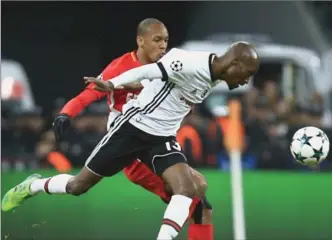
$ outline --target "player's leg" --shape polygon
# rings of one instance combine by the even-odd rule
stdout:
[[[203,175],[198,172],[191,167],[192,181],[195,185],[196,192],[196,196],[204,196],[200,199],[197,197],[193,198],[193,201],[189,209],[188,224],[189,222],[188,235],[188,240],[213,240],[213,236],[212,213],[212,206],[207,200],[206,196],[204,195],[207,187],[207,182]]]
[[[165,184],[163,180],[157,175],[146,165],[138,159],[133,162],[133,163],[126,167],[123,170],[127,178],[132,182],[140,186],[150,192],[158,196],[167,204],[170,200],[171,193],[167,192]]]
[[[149,152],[150,156],[141,158],[142,161],[149,159],[146,163],[157,175],[161,177],[171,190],[173,194],[164,215],[163,223],[159,232],[157,239],[167,240],[170,239],[174,239],[182,228],[188,217],[190,212],[190,207],[195,197],[200,198],[204,196],[204,191],[199,191],[195,183],[191,169],[187,163],[187,160],[185,156],[181,151],[180,145],[176,142],[175,138],[169,139],[169,138],[164,142],[152,146]]]
[[[169,185],[172,190],[173,194],[170,202],[165,212],[163,222],[157,239],[174,239],[178,234],[189,215],[191,205],[195,197],[201,198],[203,196],[197,195],[196,185],[195,186],[189,165],[184,162],[180,162],[179,156],[172,155],[174,156],[168,156],[167,162],[171,159],[179,158],[179,160],[173,165],[169,167],[163,171],[162,176],[163,180]],[[159,162],[163,161],[159,158]]]
[[[67,174],[60,174],[52,177],[40,179],[36,179],[31,182],[30,189],[30,194],[34,195],[40,192],[44,192],[50,194],[65,194],[65,193],[73,195],[78,196],[86,192],[103,178],[102,176],[89,170],[85,165],[80,172],[75,176]],[[112,123],[114,122],[115,118],[111,118],[112,121],[107,122],[107,132],[109,132]],[[101,145],[101,141],[93,151],[94,153]]]
[[[40,192],[44,192],[50,194],[66,194],[79,195],[86,192],[93,186],[100,181],[102,177],[94,174],[85,167],[76,176],[68,174],[61,174],[46,178],[42,178],[42,176],[38,174],[34,174],[30,176],[21,183],[16,186],[8,191],[3,198],[2,203],[2,210],[7,211],[11,210],[19,206],[26,199],[36,195]]]
[[[194,209],[190,214],[188,233],[188,240],[213,240],[213,235],[212,212],[212,207],[205,195],[196,205]],[[204,176],[197,171],[191,168],[193,176],[194,181],[196,185],[199,185],[198,189],[207,189],[207,182]]]
[[[188,240],[213,240],[214,238],[213,233],[212,212],[212,207],[205,197],[203,197],[200,202],[196,205],[195,209],[188,222],[189,223],[188,232]]]
[[[124,172],[128,179],[132,182],[157,195],[167,204],[170,202],[172,194],[169,186],[145,164],[138,159],[131,164],[125,168],[124,167]],[[201,199],[194,199],[190,207],[190,214],[188,233],[188,240],[213,240],[212,209],[211,205],[207,201],[205,196]],[[207,182],[203,175],[191,168],[193,176],[193,181],[196,186],[196,190],[203,193],[207,187]]]
[[[30,193],[34,195],[40,192],[44,192],[50,194],[69,194],[73,195],[78,196],[86,192],[103,178],[103,177],[91,172],[88,168],[84,166],[78,174],[74,176],[67,174],[62,174],[56,175],[52,177],[40,179],[36,179],[31,182],[30,189]]]
[[[189,224],[212,224],[212,208],[211,204],[207,201],[206,197],[204,197],[199,201],[201,202],[197,203],[196,207],[192,214],[191,216],[190,214],[190,218],[188,221]]]
[[[167,204],[168,204],[171,198],[172,194],[170,187],[155,173],[145,164],[141,160],[137,159],[131,164],[123,169],[126,177],[132,182],[140,186],[150,192],[158,196]],[[207,183],[204,177],[194,169],[191,169],[193,174],[193,178],[195,186],[197,192],[204,192],[207,187]],[[197,199],[196,203],[191,205],[191,213],[195,210],[195,205],[201,200]]]

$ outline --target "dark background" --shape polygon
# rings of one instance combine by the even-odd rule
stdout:
[[[196,6],[196,2],[2,2],[2,56],[17,60],[25,67],[32,86],[32,90],[38,105],[42,105],[46,109],[51,108],[54,100],[59,96],[72,97],[84,87],[83,76],[97,76],[111,60],[127,52],[136,48],[136,28],[138,23],[145,18],[150,17],[158,18],[166,24],[170,33],[170,46],[176,46],[186,39],[187,35],[188,14],[182,14],[188,12]]]
[[[157,18],[164,22],[168,28],[170,35],[170,47],[177,46],[185,40],[201,39],[212,34],[225,33],[260,33],[269,34],[275,42],[305,47],[320,51],[324,51],[319,38],[313,35],[307,27],[307,20],[299,12],[299,3],[293,2],[211,2],[181,1],[132,2],[128,1],[122,2],[63,2],[34,2],[2,1],[2,42],[1,51],[2,57],[10,58],[22,63],[26,70],[32,85],[32,90],[38,105],[43,106],[45,111],[50,108],[54,99],[60,96],[71,97],[83,87],[82,79],[84,75],[97,75],[111,60],[136,47],[135,36],[137,24],[144,18],[152,17]],[[319,21],[327,39],[331,39],[331,3],[327,2],[307,3]]]

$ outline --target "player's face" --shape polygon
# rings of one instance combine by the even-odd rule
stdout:
[[[157,62],[166,52],[168,44],[168,32],[165,26],[161,24],[154,24],[150,26],[149,30],[144,36],[144,42],[143,46],[142,46],[148,57],[151,62]]]
[[[226,70],[223,74],[224,79],[229,83],[227,84],[237,85],[239,86],[244,85],[248,83],[250,77],[254,74],[256,70],[251,66],[242,61],[233,61],[233,62]]]

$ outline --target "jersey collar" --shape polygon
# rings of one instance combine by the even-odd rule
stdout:
[[[138,60],[136,53],[136,50],[131,52],[131,56],[134,62],[137,62]]]

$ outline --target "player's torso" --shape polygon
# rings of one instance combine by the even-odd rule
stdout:
[[[193,79],[189,80],[182,85],[177,87],[178,88],[181,95],[184,100],[185,101],[190,104],[197,104],[202,103],[203,100],[210,94],[212,89],[212,85],[206,82],[192,78]]]
[[[160,60],[168,74],[168,79],[156,79],[147,84],[137,98],[128,102],[123,108],[123,113],[135,107],[139,110],[133,113],[130,112],[132,116],[130,120],[131,123],[142,130],[153,135],[166,136],[175,135],[179,128],[183,119],[190,111],[193,104],[201,103],[208,95],[211,91],[214,84],[211,80],[211,65],[213,55],[209,53],[195,52],[191,52],[188,54],[184,51],[177,49],[172,49],[164,58]]]
[[[165,68],[168,68],[169,76],[168,81],[175,83],[179,89],[182,96],[187,101],[193,104],[198,104],[202,102],[210,93],[212,89],[216,84],[212,82],[211,77],[212,59],[213,61],[214,54],[207,52],[190,51],[190,52],[179,49],[172,49],[169,59],[164,60],[163,64],[166,65]]]
[[[135,99],[138,95],[140,93],[141,89],[135,91],[119,90],[115,90],[112,92],[108,94],[108,104],[110,108],[109,113],[107,125],[107,129],[109,129],[110,125],[120,113],[121,115],[124,104],[125,104],[132,99]]]
[[[134,107],[139,109],[130,120],[132,124],[140,129],[153,135],[164,136],[168,136],[175,135],[183,119],[191,110],[192,105],[187,102],[183,96],[180,89],[170,82],[165,82],[159,79],[157,79],[149,83],[136,98],[128,102],[128,104],[124,105],[123,112],[125,113]]]
[[[123,105],[127,103],[130,100],[136,98],[139,93],[140,93],[142,89],[138,89],[134,90],[134,89],[129,90],[123,89],[117,89],[107,94],[107,100],[109,108],[110,113],[109,114],[108,125],[122,112]],[[115,72],[115,75],[119,75],[128,70],[141,66],[134,52],[129,52],[118,58],[113,61],[110,65],[110,69],[112,74],[105,73],[109,69],[105,69],[104,74],[103,78],[113,78]]]
[[[109,100],[108,101],[110,107],[111,105],[111,111],[114,109],[120,112],[122,112],[122,108],[124,104],[125,104],[130,100],[136,98],[141,91],[141,89],[135,90],[124,90],[120,89],[122,90],[114,90],[114,91],[109,93],[108,96]]]

